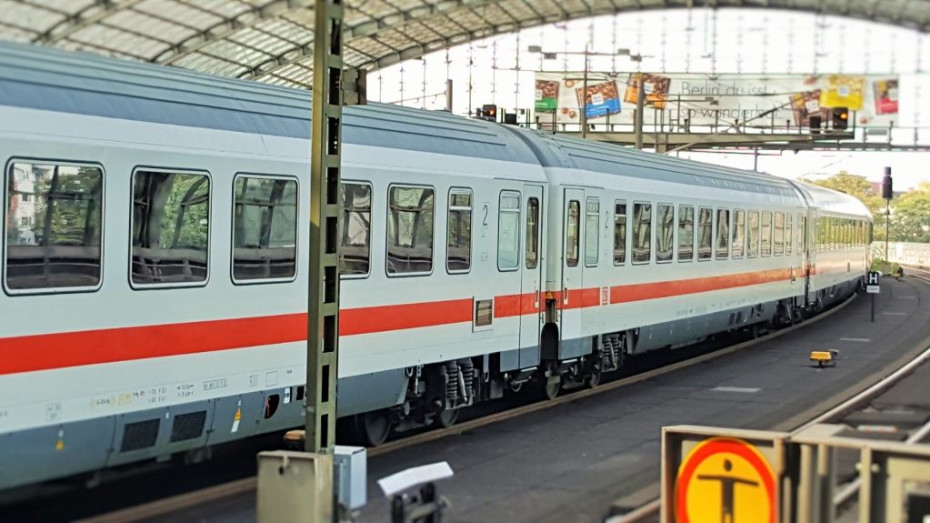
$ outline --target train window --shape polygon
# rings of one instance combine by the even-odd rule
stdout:
[[[745,244],[745,237],[746,223],[745,225],[746,214],[744,210],[736,210],[735,212],[733,228],[732,251],[732,258],[741,258],[744,256]]]
[[[803,215],[799,214],[798,217],[798,222],[799,228],[797,240],[797,251],[800,255],[804,250],[804,243],[808,233],[807,226],[807,217]]]
[[[370,270],[371,199],[372,191],[371,186],[367,184],[351,182],[341,184],[341,195],[343,210],[339,255],[340,273],[342,277],[363,276],[369,274]]]
[[[647,203],[634,203],[632,259],[633,263],[648,263],[651,256],[651,226],[652,216],[651,209],[652,205]]]
[[[761,236],[761,255],[764,257],[772,255],[772,212],[766,211],[762,213]]]
[[[675,224],[674,209],[673,205],[667,205],[659,204],[657,207],[657,214],[656,219],[657,223],[656,234],[656,262],[671,262],[673,257]]]
[[[589,197],[586,201],[585,230],[585,240],[584,244],[585,254],[585,266],[590,267],[595,267],[598,263],[599,239],[599,203],[598,199]]]
[[[472,192],[467,189],[450,189],[448,210],[447,229],[447,270],[451,273],[460,273],[470,271],[472,225]]]
[[[519,268],[519,243],[520,221],[520,194],[512,191],[503,191],[500,196],[498,242],[498,269],[502,271],[511,271]]]
[[[713,240],[713,210],[709,208],[700,208],[699,213],[697,233],[698,238],[697,249],[699,261],[703,261],[710,260],[712,256]]]
[[[627,207],[626,202],[622,201],[615,201],[614,228],[614,265],[620,265],[625,263],[626,251],[627,225]]]
[[[94,290],[101,284],[102,246],[103,170],[96,166],[22,162],[11,163],[7,174],[5,280],[6,288],[12,292],[40,291],[45,289]]]
[[[679,206],[678,237],[678,261],[683,262],[689,262],[693,260],[694,252],[693,253],[694,237],[694,208],[690,206]]]
[[[576,200],[569,200],[568,213],[566,228],[566,251],[565,256],[567,266],[572,267],[577,266],[579,258],[580,226],[580,203]]]
[[[774,234],[773,251],[774,255],[779,256],[784,254],[785,229],[784,214],[780,212],[776,212],[774,215]]]
[[[250,280],[292,280],[296,274],[297,208],[297,182],[292,179],[246,176],[236,176],[234,183],[233,246],[233,280],[237,283]]]
[[[387,231],[387,271],[388,275],[405,274],[422,274],[432,271],[434,220],[434,192],[432,188],[403,186],[391,186],[389,190],[389,198]]]
[[[726,209],[717,209],[716,259],[727,259],[729,254],[730,220],[730,211]]]
[[[791,255],[793,246],[793,215],[787,213],[785,216],[785,243],[784,241],[786,255]]]
[[[539,238],[539,200],[535,197],[530,197],[527,202],[526,229],[525,263],[527,269],[534,269],[538,266]]]
[[[209,223],[210,211],[210,180],[208,175],[170,171],[138,170],[133,175],[133,197],[131,282],[137,286],[163,284],[205,284],[208,277]]]
[[[759,228],[760,222],[759,211],[748,211],[747,244],[747,257],[755,257],[759,256]]]

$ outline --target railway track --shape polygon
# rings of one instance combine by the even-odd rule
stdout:
[[[874,384],[838,405],[793,429],[790,433],[800,433],[818,424],[831,423],[843,423],[848,415],[869,408],[871,402],[909,377],[916,369],[930,361],[930,347],[926,347],[920,354]],[[611,523],[641,523],[658,521],[661,505],[661,499],[655,499],[626,514],[607,519]],[[838,515],[850,510],[858,499],[859,483],[858,474],[851,480],[838,486],[833,502]],[[895,427],[882,426],[881,430],[898,435],[902,429],[907,435],[903,441],[908,444],[916,444],[930,438],[930,419],[920,426],[907,429]],[[930,272],[922,267],[904,266],[906,274],[930,283]]]
[[[577,390],[565,393],[551,400],[533,403],[467,420],[447,428],[426,431],[388,442],[380,446],[368,449],[368,457],[375,457],[451,436],[460,434],[536,412],[545,410],[638,383],[724,356],[785,335],[823,320],[842,310],[853,301],[854,297],[802,323],[774,331],[754,339],[744,341],[669,364],[603,383],[596,388]],[[126,508],[80,520],[83,523],[120,523],[166,516],[179,511],[203,504],[253,492],[257,486],[257,478],[254,476]]]

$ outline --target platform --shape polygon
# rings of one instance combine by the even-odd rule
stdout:
[[[439,461],[449,461],[456,476],[440,484],[440,490],[453,504],[447,520],[458,522],[602,521],[612,503],[619,499],[648,497],[651,488],[658,496],[660,428],[665,425],[699,423],[742,428],[790,430],[873,383],[930,344],[930,285],[914,277],[898,282],[887,279],[877,300],[875,323],[869,323],[869,296],[862,295],[832,316],[788,334],[718,358],[639,383],[465,433],[372,458],[369,462],[369,504],[361,512],[361,522],[389,521],[388,505],[374,481],[404,468]],[[254,521],[255,499],[251,493],[210,502],[151,520],[168,522]],[[839,349],[837,366],[819,369],[808,360],[811,349]]]

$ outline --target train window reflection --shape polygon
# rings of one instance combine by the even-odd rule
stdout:
[[[243,176],[237,176],[234,183],[233,250],[233,278],[236,282],[245,280],[292,279],[296,274],[297,212],[297,181],[289,179]]]
[[[361,276],[369,274],[370,268],[371,199],[371,186],[363,183],[342,183],[341,188],[341,197],[343,209],[339,255],[340,272],[341,276]]]
[[[732,257],[736,259],[744,257],[746,222],[745,224],[746,214],[744,210],[735,210],[733,229],[732,250]]]
[[[793,215],[789,214],[785,214],[785,255],[792,255],[793,243]]]
[[[626,253],[627,223],[627,207],[626,202],[622,201],[615,201],[614,228],[614,265],[620,265],[625,263]]]
[[[579,258],[580,228],[580,203],[576,200],[569,200],[566,229],[566,253],[565,257],[567,266],[572,267],[577,266]]]
[[[674,206],[659,204],[657,208],[656,254],[656,258],[657,262],[668,262],[672,261],[674,246],[674,231],[675,227],[674,210]]]
[[[470,269],[471,239],[472,195],[471,191],[466,189],[454,189],[450,190],[447,226],[447,271],[452,272],[466,272]]]
[[[23,291],[59,288],[92,290],[101,283],[101,243],[103,196],[103,173],[99,167],[89,166],[12,162],[7,174],[5,284],[10,291]]]
[[[536,269],[538,262],[539,236],[539,200],[535,197],[528,198],[526,220],[527,232],[525,252],[525,261],[527,269]]]
[[[784,214],[777,211],[774,216],[774,255],[779,256],[784,254],[785,229]]]
[[[698,260],[710,260],[712,256],[712,237],[713,215],[713,210],[709,208],[699,208],[698,235]]]
[[[387,229],[387,274],[426,273],[432,271],[434,211],[434,191],[429,188],[392,186],[389,191],[389,211]]]
[[[761,256],[770,256],[772,252],[772,213],[767,211],[762,213],[761,240]]]
[[[515,270],[519,268],[519,243],[520,221],[520,193],[505,190],[500,196],[498,242],[498,269],[502,271]]]
[[[804,244],[807,233],[808,235],[807,226],[807,217],[799,213],[798,217],[798,221],[799,229],[797,237],[797,251],[799,254],[804,252]]]
[[[599,240],[599,201],[595,198],[588,198],[586,202],[585,231],[585,241],[584,245],[585,251],[585,264],[588,268],[596,266],[598,262]]]
[[[131,270],[131,281],[135,285],[206,282],[208,274],[209,216],[210,181],[207,175],[162,171],[137,171],[133,178],[132,255]]]
[[[759,254],[759,229],[760,223],[758,211],[749,211],[748,216],[749,220],[747,231],[747,237],[748,241],[747,246],[747,257],[757,257]]]
[[[683,262],[689,262],[693,260],[694,256],[694,208],[690,206],[680,206],[679,211],[679,236],[678,261]]]
[[[730,218],[730,211],[726,209],[717,209],[716,259],[727,259],[729,254]]]
[[[652,216],[651,209],[652,205],[644,203],[634,203],[633,232],[632,261],[635,263],[648,263],[651,257],[651,226]]]

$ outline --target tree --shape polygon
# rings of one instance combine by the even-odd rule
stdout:
[[[890,238],[895,241],[929,243],[930,239],[930,183],[922,182],[917,188],[905,194],[898,200],[893,200],[893,208],[889,234]]]

